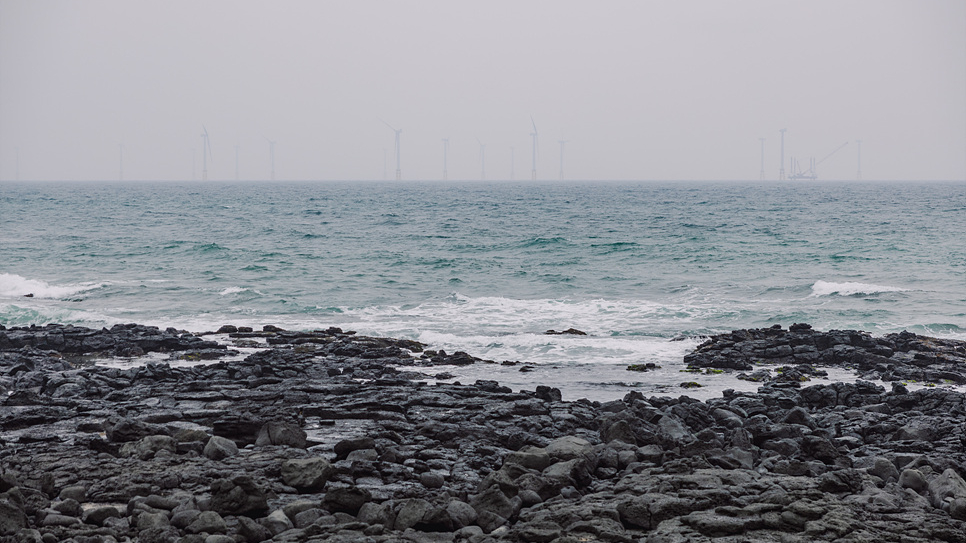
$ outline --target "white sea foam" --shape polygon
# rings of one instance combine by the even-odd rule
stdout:
[[[33,298],[34,299],[25,299],[28,303],[0,303],[0,323],[8,326],[41,325],[52,323],[75,324],[92,327],[107,326],[124,322],[118,318],[110,317],[90,311],[61,306]]]
[[[456,294],[447,298],[410,307],[373,306],[360,309],[346,308],[333,319],[362,334],[416,339],[436,349],[467,351],[471,355],[500,362],[509,361],[540,365],[565,364],[584,364],[625,365],[650,362],[659,364],[679,362],[687,351],[697,345],[697,340],[669,341],[676,331],[686,327],[694,317],[692,308],[667,306],[647,301],[586,300],[582,301],[544,299],[524,300],[501,297],[470,297]],[[588,335],[548,335],[543,332],[552,329],[559,331],[574,327]]]
[[[244,292],[250,289],[246,288],[232,286],[234,287],[228,287],[223,290],[219,294],[222,296]]]
[[[82,283],[59,285],[52,285],[42,280],[30,279],[14,274],[5,274],[0,274],[0,297],[23,297],[29,295],[36,298],[46,298],[59,299],[68,297],[78,293],[103,287],[104,283]]]
[[[403,323],[414,328],[444,330],[464,337],[476,335],[498,336],[525,333],[540,333],[552,329],[560,331],[573,327],[595,336],[660,335],[671,337],[700,319],[708,309],[695,305],[664,305],[645,300],[602,300],[517,299],[502,297],[471,297],[455,294],[445,299],[428,302],[414,306],[372,306],[360,309],[343,308],[341,319],[357,320],[368,325],[380,323]]]
[[[904,292],[908,290],[900,287],[886,286],[853,282],[836,283],[819,280],[812,285],[812,296],[829,296],[833,295],[850,296],[860,294],[868,295],[887,292]]]

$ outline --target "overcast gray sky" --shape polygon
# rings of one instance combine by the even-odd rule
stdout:
[[[531,177],[531,114],[540,134],[538,178],[558,178],[561,140],[567,140],[564,166],[567,179],[759,179],[760,137],[764,137],[767,178],[778,178],[780,129],[785,127],[785,157],[822,158],[847,140],[849,144],[818,167],[821,179],[856,179],[858,139],[862,140],[863,179],[966,179],[966,3],[962,0],[659,1],[283,1],[50,1],[0,0],[0,180],[21,179],[119,179],[119,144],[123,144],[124,179],[201,179],[203,125],[210,135],[209,179],[235,179],[235,145],[242,179],[270,178],[269,138],[276,141],[276,179],[383,179],[385,155],[393,178],[393,133],[381,119],[400,129],[403,179],[441,179],[444,137],[450,137],[449,179],[479,179],[481,171],[478,139],[486,145],[486,178],[509,179],[513,146],[515,179]]]

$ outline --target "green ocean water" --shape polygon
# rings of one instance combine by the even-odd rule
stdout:
[[[903,330],[966,340],[966,183],[568,182],[81,183],[16,183],[0,182],[0,325],[64,322],[95,326],[135,322],[203,331],[229,324],[309,329],[336,325],[363,333],[407,337],[486,358],[581,370],[649,361],[672,363],[696,342],[668,340],[741,328],[808,322],[817,328],[857,328],[879,334]],[[574,327],[588,333],[586,337],[545,336],[544,331]]]

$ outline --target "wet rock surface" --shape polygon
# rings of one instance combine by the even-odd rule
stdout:
[[[119,353],[132,344],[145,352],[228,351],[224,347],[185,332],[127,325],[99,331],[55,326],[0,330],[0,541],[149,542],[343,541],[548,542],[797,541],[966,542],[966,396],[940,388],[910,391],[898,381],[888,389],[864,381],[807,386],[798,381],[769,381],[756,393],[731,392],[710,401],[631,394],[613,402],[561,401],[559,390],[543,387],[517,393],[494,382],[424,385],[421,373],[400,371],[396,367],[478,362],[466,353],[446,354],[411,341],[364,337],[334,329],[306,332],[222,328],[237,344],[258,339],[268,347],[244,358],[182,368],[159,363],[124,370],[100,366],[76,354]],[[799,364],[796,348],[810,345],[825,364],[845,364],[881,375],[908,366],[926,372],[961,371],[962,343],[899,334],[881,341],[858,332],[815,332],[801,326],[791,330],[748,330],[715,337],[687,358],[691,364],[752,364],[766,352],[790,367]],[[98,337],[95,350],[83,350],[73,338]],[[823,358],[838,345],[853,347],[852,354]],[[866,361],[871,354],[893,361],[881,368]]]
[[[875,337],[865,332],[849,330],[814,331],[809,324],[794,324],[786,330],[777,325],[766,329],[739,330],[710,337],[693,352],[685,356],[685,364],[694,369],[707,368],[725,370],[755,370],[756,365],[784,365],[776,378],[760,370],[748,375],[750,381],[807,381],[809,376],[822,376],[821,366],[846,368],[858,371],[862,379],[921,383],[966,385],[966,342],[921,336],[908,332],[902,332]]]

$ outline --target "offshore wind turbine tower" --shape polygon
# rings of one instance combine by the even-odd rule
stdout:
[[[382,121],[394,132],[395,136],[394,150],[396,161],[396,167],[395,178],[397,181],[401,180],[401,171],[400,148],[400,137],[402,130],[400,129],[396,129],[386,121]]]
[[[207,158],[211,155],[210,148],[209,137],[206,129],[203,125],[203,133],[200,135],[203,139],[203,147],[202,151],[203,157],[203,165],[202,180],[206,182],[208,177],[207,172]]]

